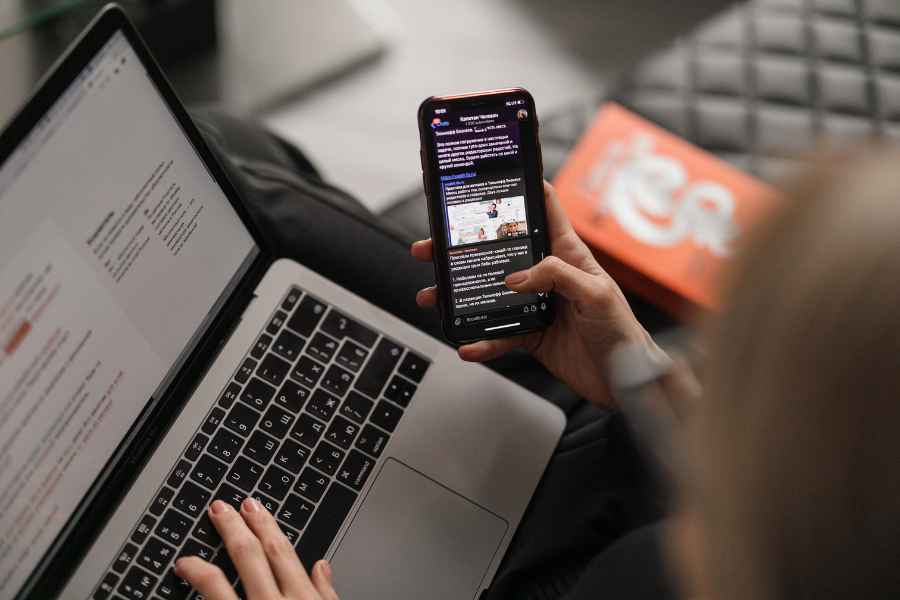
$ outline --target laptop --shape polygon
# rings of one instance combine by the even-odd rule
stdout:
[[[195,594],[171,570],[178,555],[198,555],[220,565],[240,590],[238,578],[205,511],[215,498],[237,505],[246,496],[256,497],[273,513],[307,568],[323,556],[331,560],[341,598],[477,598],[489,585],[561,434],[565,418],[557,408],[481,366],[462,363],[449,347],[293,261],[272,258],[227,179],[124,14],[113,5],[95,19],[0,136],[0,531],[0,598],[181,599]]]

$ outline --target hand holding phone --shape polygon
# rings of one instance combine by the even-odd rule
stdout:
[[[435,270],[443,330],[448,339],[457,343],[517,335],[545,328],[554,318],[553,298],[549,291],[521,292],[511,289],[503,282],[508,275],[531,267],[549,254],[537,117],[533,98],[525,89],[515,88],[459,96],[429,97],[418,110],[424,185],[428,201]]]

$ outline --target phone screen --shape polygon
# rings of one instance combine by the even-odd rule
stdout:
[[[429,191],[433,229],[440,226],[442,235],[435,237],[435,244],[441,244],[446,267],[443,295],[451,327],[465,331],[469,339],[507,335],[539,326],[551,309],[550,301],[544,294],[512,292],[503,282],[508,274],[534,266],[547,252],[541,166],[533,101],[525,91],[453,99],[434,99],[423,106],[423,143],[427,143]]]

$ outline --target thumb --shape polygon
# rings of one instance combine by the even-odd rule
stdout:
[[[555,292],[575,303],[599,304],[604,303],[610,296],[610,281],[602,275],[593,275],[585,272],[555,256],[549,256],[530,269],[510,274],[505,281],[506,285],[514,291],[535,293],[540,292]]]

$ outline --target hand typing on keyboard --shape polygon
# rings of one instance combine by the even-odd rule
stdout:
[[[324,560],[319,560],[308,575],[293,546],[270,513],[256,499],[248,498],[241,503],[239,512],[226,502],[217,499],[208,510],[209,517],[219,534],[238,574],[247,600],[337,600],[338,596],[333,588],[331,566]],[[239,596],[221,568],[197,556],[184,556],[176,562],[175,573],[187,581],[207,600],[237,600]]]
[[[600,404],[608,404],[612,402],[605,376],[607,357],[614,347],[622,342],[646,343],[652,351],[658,351],[649,335],[637,321],[618,286],[596,261],[593,255],[574,230],[549,183],[545,183],[546,207],[552,254],[530,269],[509,275],[504,283],[516,292],[554,292],[557,297],[557,317],[551,326],[538,332],[500,339],[482,341],[460,347],[459,354],[463,360],[479,362],[495,359],[516,348],[525,348],[550,371],[585,398]],[[432,243],[430,239],[416,242],[411,247],[412,256],[423,261],[432,262]],[[437,305],[437,292],[435,286],[418,291],[416,301],[423,309]]]

